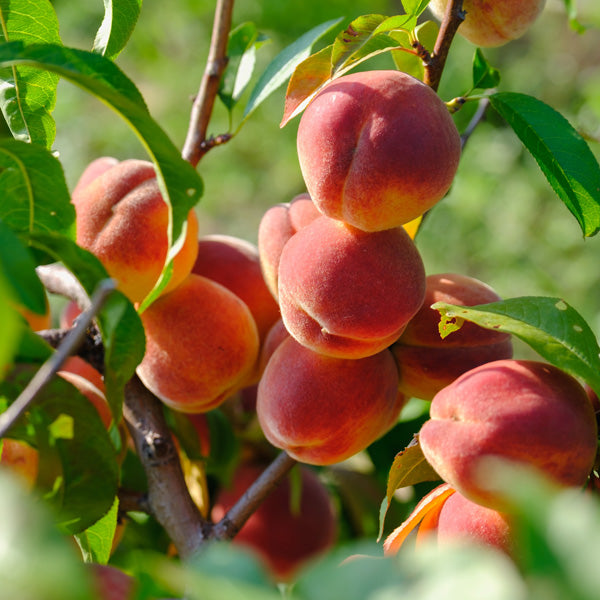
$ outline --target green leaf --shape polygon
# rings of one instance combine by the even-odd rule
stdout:
[[[0,218],[17,233],[29,233],[36,231],[58,232],[75,240],[75,212],[60,162],[45,148],[12,139],[0,140]]]
[[[246,88],[252,76],[255,67],[257,46],[264,42],[266,38],[260,36],[256,27],[253,23],[244,23],[230,32],[227,53],[228,63],[220,84],[219,97],[230,113]]]
[[[84,561],[102,564],[107,564],[110,557],[117,524],[117,520],[119,503],[118,498],[115,498],[112,507],[104,516],[91,526],[84,531],[75,536],[82,553]]]
[[[584,33],[586,29],[577,19],[577,8],[575,0],[563,0],[567,13],[570,27],[576,32],[580,34]]]
[[[120,420],[125,385],[134,373],[145,352],[145,336],[140,317],[131,303],[122,293],[115,291],[109,297],[98,315],[99,326],[103,341],[105,370],[104,374],[105,394],[116,421]],[[46,252],[62,263],[76,276],[88,295],[92,295],[100,281],[108,277],[104,267],[94,255],[80,247],[74,242],[62,236],[48,233],[40,233],[31,235],[30,241],[33,246]]]
[[[3,266],[0,262],[0,381],[2,380],[8,365],[12,363],[14,353],[16,350],[21,329],[18,315],[9,301],[13,296],[12,286],[10,282],[10,277],[6,277]],[[2,247],[3,241],[0,236],[0,248]],[[2,230],[0,226],[0,234]]]
[[[55,73],[40,70],[27,65],[7,65],[0,69],[0,107],[9,128],[15,138],[50,148],[54,142],[56,129],[51,113],[55,106],[58,77]],[[42,43],[60,44],[59,25],[53,6],[48,0],[0,0],[0,42],[20,41],[25,44]]]
[[[359,50],[374,36],[377,29],[387,18],[382,15],[372,14],[359,17],[352,21],[348,27],[336,36],[332,53],[332,59],[333,72],[343,67],[350,61],[353,54]]]
[[[486,328],[512,334],[523,340],[545,359],[559,368],[587,382],[596,392],[600,394],[600,348],[596,339],[588,324],[577,311],[560,298],[540,297],[520,297],[494,303],[472,307],[456,306],[440,302],[433,304],[432,308],[440,312],[442,323],[455,321],[459,328],[464,319]]]
[[[298,65],[309,56],[315,43],[341,22],[341,18],[325,22],[315,27],[303,35],[277,55],[268,66],[253,89],[248,103],[245,108],[242,124],[249,117],[251,113],[275,91],[288,80]]]
[[[511,126],[517,135],[536,160],[553,189],[578,221],[585,236],[592,236],[600,230],[600,167],[588,145],[562,115],[544,103],[528,95],[504,92],[490,95],[490,103]]]
[[[0,218],[0,272],[4,275],[11,290],[10,296],[19,304],[38,314],[45,314],[47,307],[44,289],[35,271],[36,265],[28,249],[24,247],[19,238]]]
[[[481,49],[477,48],[474,55],[472,71],[473,75],[473,89],[487,89],[497,87],[500,81],[500,74],[498,70],[491,66],[483,54]]]
[[[202,181],[193,167],[182,158],[179,151],[160,127],[151,117],[141,95],[135,86],[113,62],[95,53],[48,44],[26,46],[17,41],[0,46],[0,66],[28,65],[54,72],[96,96],[115,111],[129,124],[140,140],[156,166],[159,187],[170,212],[168,237],[170,250],[168,254],[163,275],[153,290],[140,306],[143,311],[158,295],[168,280],[168,274],[173,259],[185,241],[186,223],[188,212],[198,201],[202,193]]]
[[[431,0],[401,0],[406,13],[413,17],[418,17],[421,13],[425,11],[430,1]]]
[[[104,0],[105,11],[104,18],[94,40],[93,51],[103,55],[107,58],[113,60],[118,56],[128,41],[137,23],[141,10],[142,0]]]

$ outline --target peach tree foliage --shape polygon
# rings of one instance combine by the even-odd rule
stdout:
[[[160,281],[137,310],[119,291],[110,293],[95,315],[102,342],[102,360],[107,398],[116,421],[121,418],[125,389],[144,353],[144,332],[138,312],[150,306],[170,278],[172,257],[183,241],[186,214],[202,199],[203,185],[200,175],[153,118],[139,89],[114,62],[134,31],[142,6],[141,0],[104,0],[105,15],[90,50],[63,46],[53,5],[45,0],[1,0],[0,5],[1,36],[0,47],[1,108],[8,131],[0,141],[0,411],[0,435],[26,441],[40,449],[39,503],[23,497],[8,481],[0,480],[0,532],[33,556],[51,558],[48,568],[40,573],[38,593],[47,598],[87,598],[89,591],[81,566],[68,552],[63,534],[76,535],[86,559],[106,563],[116,528],[120,488],[144,489],[144,474],[115,427],[108,432],[72,386],[55,379],[37,392],[21,419],[12,418],[8,407],[29,390],[38,372],[58,353],[16,314],[15,303],[41,315],[46,309],[38,269],[58,261],[78,280],[89,297],[108,276],[100,261],[75,243],[75,215],[60,160],[52,153],[55,133],[52,110],[60,98],[56,86],[60,77],[102,101],[127,123],[156,168],[159,185],[170,211],[169,252]],[[404,14],[388,16],[373,14],[325,22],[304,34],[276,57],[262,73],[254,74],[256,55],[265,40],[259,25],[244,22],[231,29],[227,51],[229,60],[217,96],[231,116],[227,140],[243,133],[243,125],[271,94],[287,83],[281,126],[298,116],[324,85],[381,54],[389,53],[398,68],[425,80],[424,62],[433,54],[439,26],[426,18],[427,1],[403,0]],[[454,574],[458,588],[468,590],[470,573],[497,579],[502,572],[505,598],[535,598],[535,577],[551,564],[557,590],[570,589],[573,598],[592,598],[592,583],[577,574],[573,556],[547,537],[546,523],[565,528],[564,541],[572,549],[594,557],[598,538],[598,508],[586,499],[545,491],[544,484],[525,480],[515,494],[531,555],[523,579],[495,555],[475,561],[458,555],[416,558],[402,566],[387,560],[336,568],[344,555],[335,553],[301,579],[294,593],[299,598],[341,597],[362,598],[379,587],[389,587],[408,598],[416,579],[431,590],[445,560],[456,567]],[[512,90],[498,91],[500,75],[478,48],[471,63],[473,86],[458,99],[446,99],[452,111],[469,102],[488,102],[535,159],[552,189],[588,238],[600,230],[600,168],[587,143],[560,113],[537,98]],[[600,395],[600,350],[593,331],[573,306],[560,298],[525,296],[468,308],[439,304],[441,336],[450,335],[466,321],[517,336],[547,361],[588,383]],[[164,554],[147,556],[135,569],[146,585],[139,597],[203,592],[202,598],[223,597],[224,578],[236,573],[239,598],[268,598],[278,595],[251,559],[215,544],[208,551],[186,563],[175,563]],[[381,532],[396,489],[438,479],[421,454],[417,440],[408,444],[424,414],[417,414],[414,421],[399,423],[392,432],[399,443],[397,458],[380,469],[387,486],[379,524]],[[222,412],[210,415],[211,430],[219,432],[206,469],[229,470],[239,444]],[[19,510],[30,526],[17,530],[10,513]],[[191,437],[176,416],[170,416],[184,443]],[[167,550],[168,542],[157,525],[158,539],[154,549]],[[556,515],[569,503],[569,529]],[[574,3],[565,1],[572,24],[577,24]],[[59,571],[73,582],[66,597]],[[375,443],[368,453],[381,466]],[[13,598],[26,579],[16,577]],[[0,571],[0,585],[4,588],[8,571]],[[244,102],[241,119],[234,109]],[[316,43],[331,41],[313,53]],[[17,362],[22,368],[9,370]]]

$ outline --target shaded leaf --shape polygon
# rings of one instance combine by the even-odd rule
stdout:
[[[546,104],[530,96],[524,94],[503,92],[489,96],[490,103],[509,124],[535,159],[554,190],[578,221],[585,236],[592,236],[600,230],[600,167],[588,145],[562,115]]]
[[[11,278],[6,276],[2,265],[0,262],[0,381],[2,381],[7,366],[12,363],[19,339],[19,334],[21,329],[18,315],[11,305],[9,300],[13,295]],[[4,241],[0,237],[0,244]],[[0,235],[2,230],[0,226]]]
[[[55,105],[58,76],[54,73],[26,66],[11,65],[0,68],[0,106],[8,127],[15,138],[50,148],[54,142],[56,129],[51,113]],[[0,42],[20,41],[25,44],[42,43],[60,44],[59,25],[53,6],[48,0],[0,0]]]
[[[20,141],[5,139],[0,141],[0,219],[14,231],[21,233],[29,233],[36,231],[57,232],[75,240],[75,211],[60,162],[45,148]]]
[[[117,520],[119,503],[118,498],[115,498],[112,507],[102,518],[82,532],[76,535],[77,542],[81,550],[84,561],[102,564],[107,564],[110,557],[117,525]]]
[[[185,237],[187,215],[202,195],[202,181],[193,167],[182,158],[179,151],[160,127],[151,117],[141,95],[135,86],[113,62],[95,53],[48,44],[26,46],[17,41],[0,46],[0,67],[25,64],[54,72],[96,96],[120,115],[132,128],[156,165],[158,185],[170,212],[168,237],[170,247],[163,275],[153,290],[140,306],[141,311],[158,295],[168,280],[168,275],[173,259],[183,244]]]
[[[254,88],[245,109],[242,122],[246,120],[254,110],[268,98],[271,94],[288,80],[298,65],[309,56],[315,43],[341,22],[341,18],[325,22],[308,31],[276,56],[267,67]]]
[[[493,303],[471,307],[457,306],[439,302],[431,306],[440,312],[442,323],[453,323],[458,329],[465,319],[483,327],[516,335],[530,346],[545,359],[559,368],[587,382],[596,392],[600,394],[600,347],[590,327],[579,313],[560,298],[540,297],[521,297]]]
[[[474,55],[472,68],[473,80],[473,89],[487,89],[497,87],[500,81],[500,75],[499,71],[490,65],[480,48],[477,48]]]
[[[103,20],[94,40],[93,51],[103,55],[107,58],[113,60],[118,56],[128,41],[137,23],[141,10],[142,0],[104,0],[105,13]]]

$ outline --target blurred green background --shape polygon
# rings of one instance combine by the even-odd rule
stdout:
[[[477,277],[492,285],[502,297],[533,295],[560,296],[582,313],[598,336],[600,332],[600,237],[584,240],[576,222],[551,189],[535,163],[509,128],[491,112],[468,141],[454,186],[446,199],[431,211],[417,239],[428,273],[454,271]],[[258,223],[267,207],[305,191],[296,156],[295,139],[298,118],[280,130],[284,93],[283,87],[262,106],[229,144],[212,150],[198,166],[205,183],[205,194],[198,208],[201,233],[228,233],[256,242]],[[484,51],[489,61],[501,71],[500,90],[532,94],[563,113],[580,132],[589,137],[593,152],[600,157],[600,3],[596,0],[576,0],[580,22],[589,27],[583,36],[569,28],[563,0],[548,0],[544,13],[525,37],[503,47]],[[145,0],[137,30],[116,63],[140,87],[152,114],[180,148],[186,135],[192,98],[196,92],[206,63],[215,0]],[[88,161],[102,155],[145,158],[145,153],[132,132],[115,114],[71,84],[61,81],[55,115],[58,131],[56,145],[71,188]],[[403,12],[400,1],[378,0],[287,0],[247,0],[236,4],[233,25],[251,20],[271,41],[260,49],[253,84],[269,62],[283,47],[317,24],[336,17],[345,17],[344,25],[357,16],[370,13],[391,15]],[[54,0],[64,44],[89,50],[103,15],[102,1],[73,4],[70,0]],[[439,93],[447,101],[469,89],[474,47],[457,36]],[[228,116],[218,105],[210,129],[211,135],[228,131]],[[391,59],[384,56],[368,67],[392,67]],[[234,114],[239,121],[247,94]]]

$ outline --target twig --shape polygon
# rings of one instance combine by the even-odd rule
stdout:
[[[285,452],[281,452],[277,457],[261,474],[236,503],[219,522],[214,525],[210,535],[212,539],[224,540],[233,538],[247,520],[270,493],[275,489],[282,479],[291,469],[296,464],[296,460],[292,458]]]
[[[437,91],[450,47],[457,30],[464,19],[465,13],[462,8],[463,0],[449,0],[444,17],[442,21],[434,49],[429,61],[425,65],[425,71],[424,82],[432,88]]]
[[[196,166],[207,151],[216,144],[210,144],[207,138],[207,132],[215,101],[218,92],[221,76],[227,64],[227,50],[228,38],[231,27],[234,0],[218,0],[215,12],[211,41],[207,63],[198,93],[193,103],[188,130],[182,153],[184,159]]]
[[[170,431],[165,423],[161,402],[147,389],[135,375],[126,386],[123,416],[135,444],[136,450],[145,471],[148,482],[148,505],[152,514],[164,528],[174,544],[181,558],[186,558],[192,555],[208,537],[209,524],[202,518],[187,489],[178,455]]]
[[[461,149],[464,149],[465,146],[472,133],[483,119],[487,110],[489,106],[489,99],[484,98],[479,101],[477,110],[471,119],[464,131],[461,135]]]
[[[23,391],[0,417],[0,437],[3,437],[6,433],[30,406],[37,396],[52,379],[68,357],[73,354],[81,343],[92,320],[104,303],[109,295],[115,288],[115,282],[109,279],[101,281],[93,295],[89,308],[82,313],[75,327],[69,331],[55,353],[43,364]]]

